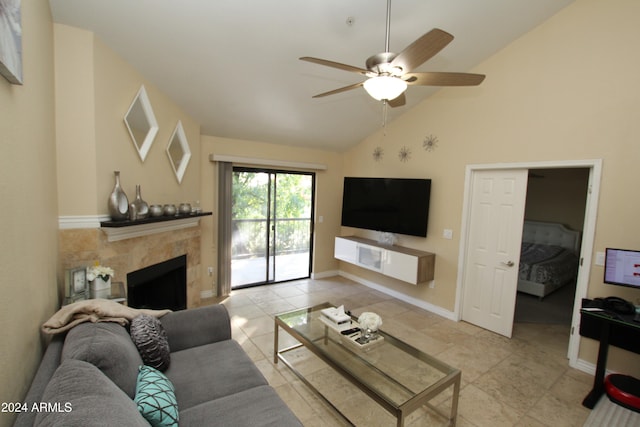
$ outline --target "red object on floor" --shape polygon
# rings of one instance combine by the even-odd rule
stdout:
[[[638,412],[640,412],[640,380],[627,375],[617,374],[609,374],[604,381],[605,391],[611,401],[631,410]]]

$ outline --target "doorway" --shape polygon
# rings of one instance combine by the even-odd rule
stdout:
[[[598,197],[602,165],[602,159],[594,160],[545,162],[540,162],[505,164],[471,165],[467,166],[465,182],[465,189],[459,260],[460,273],[458,276],[456,310],[458,318],[465,320],[463,311],[464,300],[471,297],[467,292],[468,288],[472,286],[468,279],[472,277],[472,271],[468,269],[469,247],[470,240],[474,230],[472,212],[474,193],[473,182],[477,173],[489,171],[521,170],[527,173],[534,172],[539,169],[582,168],[589,169],[581,249],[579,255],[580,261],[571,319],[571,332],[568,348],[569,365],[573,367],[577,367],[580,338],[578,332],[580,300],[586,296],[592,260]],[[523,237],[516,235],[518,246]],[[511,292],[515,295],[516,287],[514,282]],[[504,322],[513,322],[513,317],[508,321],[505,317]]]
[[[232,175],[232,218],[231,288],[235,289],[274,283],[310,277],[311,269],[312,228],[313,198],[315,183],[315,173],[297,172],[241,167],[234,167]]]
[[[589,169],[585,168],[558,168],[556,169],[541,169],[529,171],[525,212],[525,220],[547,223],[561,224],[571,230],[583,233],[586,203],[588,187]],[[567,336],[571,323],[571,317],[576,288],[576,282],[569,282],[542,297],[522,292],[517,293],[514,323],[520,323],[566,326]]]

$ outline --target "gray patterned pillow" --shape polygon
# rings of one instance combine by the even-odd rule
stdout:
[[[164,371],[170,366],[170,350],[166,333],[160,321],[156,318],[142,313],[131,321],[130,330],[131,339],[137,348],[145,365],[150,366],[160,371]]]

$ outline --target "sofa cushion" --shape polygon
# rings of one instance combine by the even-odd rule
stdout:
[[[139,374],[137,379],[136,394],[134,400],[139,411],[150,424],[154,427],[178,427],[179,415],[178,408],[173,386],[169,379],[160,371],[150,366],[140,366]]]
[[[302,427],[301,423],[284,403],[273,388],[269,386],[260,386],[195,406],[180,412],[181,424],[197,426],[212,425],[210,420],[215,420],[215,425],[241,427]]]
[[[145,365],[150,366],[161,371],[165,371],[169,367],[170,361],[170,350],[167,335],[161,323],[157,318],[145,314],[141,314],[133,319],[130,326],[130,335],[132,340],[139,352]]]
[[[232,339],[171,353],[171,365],[165,373],[174,385],[179,408],[183,410],[204,402],[215,399],[254,387],[268,384],[265,378],[237,342]]]
[[[122,426],[141,427],[149,425],[138,411],[133,401],[95,366],[83,361],[70,359],[63,362],[57,369],[44,391],[42,401],[55,406],[37,413],[34,426],[60,426],[77,427],[94,426],[101,427]]]
[[[98,368],[131,398],[135,395],[136,380],[138,373],[138,367],[143,364],[142,360],[126,329],[117,323],[105,322],[97,323],[84,323],[76,326],[68,332],[63,349],[62,360],[71,359],[83,360],[92,364]]]

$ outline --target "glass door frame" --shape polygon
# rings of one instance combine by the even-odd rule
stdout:
[[[264,173],[268,174],[268,178],[266,224],[266,237],[265,257],[266,261],[264,281],[232,285],[232,289],[238,289],[272,284],[307,278],[311,276],[313,265],[313,249],[315,226],[316,173],[312,171],[307,171],[287,170],[258,167],[233,166],[232,174],[237,172]],[[291,175],[300,175],[309,176],[311,180],[310,214],[309,219],[309,245],[308,250],[309,254],[308,269],[305,276],[276,280],[277,262],[276,264],[277,246],[277,225],[278,221],[277,214],[277,196],[278,188],[277,177],[282,174]],[[234,196],[232,193],[232,200]]]

